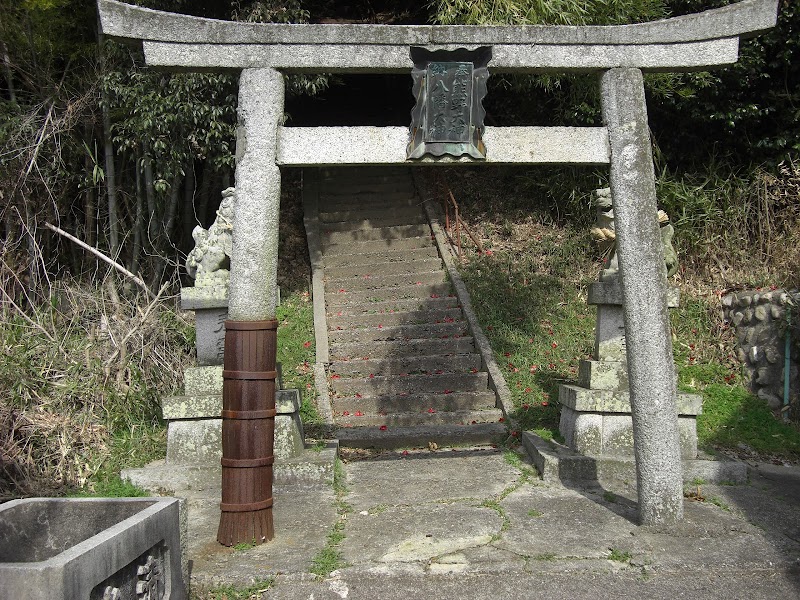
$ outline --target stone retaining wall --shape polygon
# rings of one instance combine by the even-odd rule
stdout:
[[[722,297],[723,318],[735,327],[739,344],[738,357],[750,377],[752,391],[759,397],[767,401],[771,409],[780,410],[783,405],[785,356],[785,339],[787,328],[787,312],[792,312],[792,336],[790,348],[790,399],[796,400],[800,391],[800,379],[798,375],[800,360],[800,314],[797,309],[800,304],[800,292],[779,290],[769,291],[752,290],[732,293]]]

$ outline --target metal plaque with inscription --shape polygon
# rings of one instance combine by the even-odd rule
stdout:
[[[412,159],[420,158],[426,155],[437,156],[449,155],[459,157],[466,155],[478,159],[486,159],[486,149],[482,139],[485,111],[481,103],[485,96],[488,76],[488,63],[491,58],[491,47],[481,47],[475,50],[431,51],[418,47],[411,47],[411,56],[414,66],[412,73],[414,95],[417,103],[412,111],[411,140],[407,149],[407,158]]]

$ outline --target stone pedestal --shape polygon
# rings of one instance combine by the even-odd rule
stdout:
[[[218,465],[221,455],[222,367],[218,366],[187,368],[185,375],[185,395],[163,398],[162,403],[163,418],[168,421],[167,464]],[[278,389],[276,393],[276,409],[274,451],[276,460],[293,458],[304,450],[304,436],[299,413],[300,407],[300,392],[296,389]]]
[[[560,385],[559,390],[559,401],[561,405],[560,430],[568,447],[584,456],[631,458],[634,453],[632,424],[621,286],[617,277],[605,275],[605,279],[590,285],[588,303],[597,306],[597,322],[595,330],[595,360],[582,360],[579,367],[578,385]],[[678,394],[678,421],[681,459],[693,459],[697,457],[696,417],[702,410],[702,396],[690,394]],[[677,307],[679,299],[677,288],[668,288],[668,307]]]
[[[195,311],[197,361],[199,366],[216,365],[222,365],[223,361],[225,330],[224,323],[228,316],[228,286],[196,286],[181,288],[181,309]]]

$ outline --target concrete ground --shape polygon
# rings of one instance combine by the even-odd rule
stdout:
[[[800,468],[765,464],[752,465],[750,483],[736,486],[699,485],[687,489],[684,520],[674,527],[641,527],[636,524],[635,481],[612,481],[571,487],[542,482],[528,464],[511,459],[500,450],[488,449],[393,452],[345,462],[345,489],[274,490],[276,538],[268,544],[240,550],[223,548],[215,542],[219,500],[212,487],[189,496],[189,553],[192,584],[197,591],[225,584],[245,587],[260,579],[275,578],[262,597],[278,599],[475,598],[702,598],[749,599],[800,598]],[[323,580],[311,574],[313,561],[329,543],[328,536],[338,521],[343,537],[337,546],[343,565]]]

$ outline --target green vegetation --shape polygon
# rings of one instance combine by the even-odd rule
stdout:
[[[531,187],[535,170],[522,175],[516,169],[498,169],[491,173],[474,171],[446,171],[444,177],[459,202],[461,214],[481,237],[487,253],[467,249],[461,271],[472,298],[472,303],[511,390],[515,417],[524,429],[532,430],[548,439],[559,439],[558,385],[576,382],[579,361],[593,356],[595,309],[586,304],[587,286],[597,278],[601,260],[587,235],[588,225],[573,217],[561,219],[553,209],[551,197]],[[739,287],[799,284],[793,256],[799,246],[794,241],[800,234],[796,208],[779,199],[798,190],[797,171],[788,170],[782,179],[755,178],[767,190],[752,198],[749,207],[734,209],[724,198],[753,192],[755,184],[747,180],[744,190],[722,186],[720,171],[714,185],[693,186],[662,174],[659,190],[669,189],[667,197],[674,215],[681,270],[676,278],[681,290],[681,306],[671,311],[674,353],[681,390],[704,395],[704,413],[697,419],[700,444],[707,450],[721,449],[739,453],[743,444],[754,452],[796,461],[800,456],[800,434],[796,426],[778,422],[764,403],[747,392],[736,355],[735,331],[719,319],[719,286],[733,276]],[[750,234],[757,220],[765,216],[781,226],[772,227],[770,243]],[[570,206],[577,211],[581,202],[575,201]]]
[[[631,561],[632,556],[629,551],[624,551],[614,548],[609,549],[609,554],[608,559],[614,561],[626,563]]]
[[[247,587],[239,587],[227,585],[210,588],[191,589],[190,600],[260,600],[263,594],[271,588],[274,582],[274,578],[270,578],[258,581]]]
[[[337,547],[346,537],[344,532],[347,516],[353,509],[345,500],[348,490],[346,484],[346,476],[341,461],[337,458],[334,468],[334,478],[333,487],[336,498],[336,504],[338,517],[327,537],[326,545],[313,557],[310,572],[321,579],[328,576],[335,570],[347,565]]]
[[[70,497],[144,497],[152,495],[148,491],[138,487],[128,481],[123,480],[117,476],[111,476],[107,478],[99,480],[95,483],[91,490],[84,488],[69,494]]]
[[[50,302],[34,311],[25,312],[5,305],[0,323],[0,350],[5,358],[0,363],[0,445],[4,459],[0,475],[0,497],[54,494],[77,488],[88,494],[120,494],[118,472],[124,466],[139,466],[164,454],[165,432],[160,420],[158,398],[178,390],[183,366],[188,359],[193,337],[191,324],[169,304],[124,294],[110,278],[101,286],[91,287],[69,280],[52,285]]]
[[[279,321],[278,336],[278,360],[282,366],[283,387],[288,388],[300,389],[302,398],[301,415],[304,425],[312,426],[320,421],[315,402],[314,379],[315,349],[313,323],[313,305],[307,291],[293,293],[288,297],[283,299],[277,309],[277,317]]]

